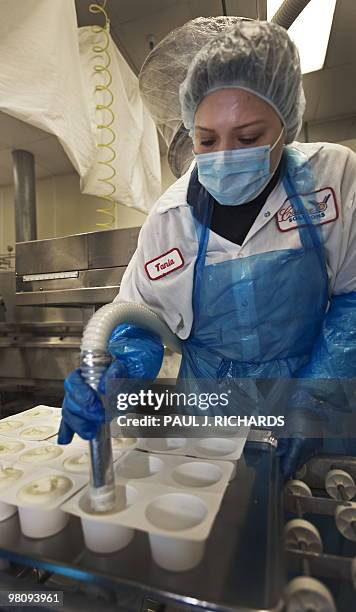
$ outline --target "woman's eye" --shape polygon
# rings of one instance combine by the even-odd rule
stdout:
[[[200,142],[200,145],[205,146],[212,146],[214,144],[214,140],[205,140]]]
[[[241,144],[247,145],[255,143],[257,140],[257,138],[244,138],[240,137],[239,140]]]

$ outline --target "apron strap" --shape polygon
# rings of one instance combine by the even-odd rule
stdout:
[[[190,335],[194,336],[195,327],[194,323],[197,319],[200,309],[200,291],[202,275],[205,265],[206,254],[210,231],[210,225],[214,204],[213,198],[198,181],[198,170],[196,165],[192,172],[188,189],[187,200],[191,207],[195,225],[196,232],[198,240],[198,250],[194,270],[193,293],[193,321],[192,330]]]

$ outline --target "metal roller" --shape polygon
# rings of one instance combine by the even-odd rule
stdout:
[[[327,587],[314,578],[307,576],[301,576],[292,580],[288,585],[286,591],[286,612],[337,612],[333,597]]]
[[[308,485],[302,481],[300,480],[292,479],[287,482],[284,491],[292,495],[307,497],[312,497],[312,492]]]
[[[356,493],[356,486],[352,476],[345,471],[340,469],[334,469],[329,471],[325,479],[325,486],[326,490],[330,497],[336,500],[345,501],[350,501],[355,497]]]
[[[321,553],[323,548],[320,535],[316,527],[311,523],[303,519],[293,519],[286,524],[284,532],[285,542],[286,548],[293,549],[303,550],[304,552]]]
[[[356,542],[356,503],[350,503],[347,505],[341,505],[337,507],[335,515],[335,519],[336,525],[340,533],[346,538],[352,541]]]

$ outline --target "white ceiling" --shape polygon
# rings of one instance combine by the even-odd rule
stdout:
[[[354,146],[356,141],[356,4],[355,0],[337,0],[335,15],[324,70],[305,75],[304,81],[307,103],[305,119],[310,125],[309,133],[312,140],[316,138],[325,140],[348,141]],[[153,34],[156,44],[171,30],[196,17],[222,14],[222,0],[107,0],[107,9],[111,22],[111,33],[116,43],[130,65],[137,74],[149,50],[149,38]],[[15,148],[24,148],[34,153],[36,160],[36,174],[39,179],[59,174],[66,174],[74,170],[56,138],[6,115],[0,113],[0,185],[12,184],[12,169],[11,150]],[[226,0],[228,14],[257,18],[257,6],[262,6],[264,0]],[[76,4],[79,26],[103,22],[102,18],[90,14],[88,8],[92,0],[76,0]],[[327,128],[332,120],[333,131]],[[317,37],[317,23],[314,30]]]
[[[111,34],[134,71],[137,75],[150,48],[148,38],[152,33],[157,43],[172,30],[192,19],[199,16],[214,16],[223,14],[221,0],[107,0],[106,8],[111,22]],[[258,2],[262,0],[226,0],[227,12],[233,15],[239,15],[256,19]],[[94,17],[95,23],[103,24],[103,18],[99,16],[94,16],[87,11],[92,0],[76,0],[76,4],[79,26],[91,25]]]
[[[305,75],[304,82],[307,104],[305,121],[316,121],[356,114],[356,4],[355,0],[337,0],[334,18],[324,70]],[[116,43],[133,69],[138,73],[149,50],[149,36],[153,35],[157,43],[173,29],[198,16],[222,15],[222,0],[107,0],[107,8],[111,21],[111,32]],[[225,0],[228,14],[256,18],[258,6],[262,7],[264,0]],[[93,18],[87,10],[91,0],[76,0],[79,26],[91,24]],[[102,23],[102,17],[95,17],[98,23]],[[317,36],[317,24],[315,24],[315,35]]]
[[[356,0],[337,0],[334,18],[324,69],[304,76],[304,85],[307,101],[307,105],[305,121],[323,121],[356,114],[356,39],[355,35],[356,15]],[[356,136],[355,130],[353,136]]]

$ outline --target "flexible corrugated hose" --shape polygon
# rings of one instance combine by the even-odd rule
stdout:
[[[84,332],[81,347],[81,368],[82,374],[87,383],[96,391],[101,377],[111,360],[107,347],[110,335],[113,329],[121,323],[132,323],[153,332],[159,336],[162,343],[176,352],[181,352],[181,341],[171,331],[158,315],[145,306],[132,303],[123,303],[113,302],[104,306],[97,311],[90,320]],[[90,497],[92,509],[98,512],[110,511],[115,505],[116,495],[111,443],[110,424],[104,424],[100,429],[94,439],[90,441]]]
[[[272,22],[276,23],[286,29],[289,29],[293,23],[306,6],[309,4],[310,0],[285,0],[271,20]]]

